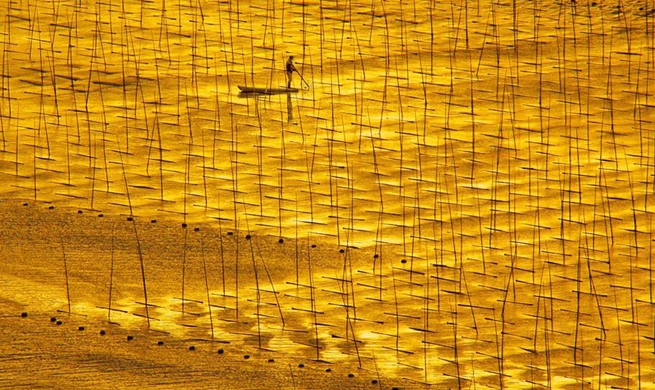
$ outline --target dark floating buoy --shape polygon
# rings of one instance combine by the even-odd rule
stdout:
[[[98,218],[103,218],[104,216],[104,214],[98,214]]]
[[[379,254],[374,254],[373,258],[375,259],[379,258]]]
[[[196,232],[199,232],[201,230],[199,229],[201,228],[198,227],[194,228],[195,233]]]
[[[25,202],[24,204],[23,202],[23,206],[29,206],[29,203]]]
[[[55,207],[52,205],[51,204],[48,208],[49,210],[53,210]]]
[[[134,338],[134,336],[130,335],[127,336],[127,341],[132,341]]]
[[[311,248],[315,248],[318,246],[316,244],[312,244],[311,247]]]
[[[129,217],[127,217],[126,220],[129,221],[133,221],[133,217],[131,216]]]
[[[329,372],[328,373],[332,371],[331,368],[327,368],[326,367],[325,372]]]
[[[183,228],[187,228],[187,224],[186,223],[182,223],[181,226]]]
[[[195,351],[196,347],[192,345],[190,346],[189,347],[189,351]]]
[[[392,386],[392,390],[399,390],[399,388],[394,386],[393,388]]]
[[[28,313],[26,312],[22,312],[21,315],[22,318],[24,318],[28,317]]]
[[[245,236],[246,240],[249,240],[253,237],[249,234]]]
[[[160,346],[164,345],[164,341],[159,341],[158,340],[157,345]]]
[[[371,382],[373,385],[378,384],[378,380],[377,379],[373,379]]]
[[[155,219],[153,219],[149,222],[153,223],[157,223],[157,220]]]
[[[218,349],[217,353],[220,354],[224,354],[224,350],[221,348],[219,349]]]
[[[57,322],[56,320],[56,325],[60,326],[61,325],[63,324],[63,321],[59,320]]]
[[[276,361],[272,358],[269,358],[268,361],[270,363],[272,363]]]
[[[349,373],[348,376],[350,378],[354,378],[355,375],[353,373]]]
[[[250,355],[246,355],[248,354],[244,355],[244,359],[246,359],[246,360],[250,358]]]
[[[283,242],[284,244],[284,239],[282,238],[281,237],[278,241],[278,243],[282,244]]]
[[[299,363],[298,366],[299,368],[303,368],[305,365],[303,363]]]
[[[102,337],[103,336],[107,333],[106,332],[103,328],[102,331],[101,329],[99,333]]]
[[[78,210],[77,213],[79,214],[83,214],[83,210]]]
[[[80,331],[84,331],[85,329],[85,327],[83,326],[79,326],[78,329]]]
[[[52,317],[51,316],[50,321],[54,323],[55,322],[57,321],[56,317]]]
[[[400,262],[402,263],[400,264],[405,264],[408,262],[404,259],[403,258]]]
[[[233,232],[227,232],[228,237],[229,236],[233,236]]]

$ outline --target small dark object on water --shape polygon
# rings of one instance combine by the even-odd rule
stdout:
[[[374,385],[378,383],[378,380],[374,379],[370,382]]]
[[[311,247],[311,248],[315,248],[318,246],[316,244],[312,244]]]
[[[225,351],[221,348],[222,349],[218,349],[217,353],[219,354],[223,354],[224,352]]]
[[[27,203],[23,203],[23,206],[29,206],[29,203],[25,202]]]
[[[303,365],[305,364],[302,363],[298,364],[299,369],[300,368],[303,368],[305,366]]]
[[[326,367],[325,372],[329,372],[328,373],[332,371],[331,368],[327,368]]]
[[[192,345],[193,346],[189,346],[189,351],[195,351],[196,347]]]
[[[187,224],[186,223],[182,223],[181,227],[182,225],[182,228],[187,228]]]
[[[133,221],[133,217],[129,216],[131,217],[127,217],[127,221]]]
[[[80,331],[84,331],[85,329],[85,327],[83,326],[79,326],[78,329]]]
[[[99,219],[100,218],[103,218],[104,216],[104,214],[98,214]]]
[[[22,312],[21,315],[22,318],[24,318],[28,317],[28,313],[26,312]]]
[[[151,222],[151,223],[155,223],[158,221],[156,219],[152,219]]]
[[[232,236],[233,234],[233,232],[227,232],[228,237],[229,236]]]
[[[253,237],[249,234],[245,236],[246,240],[249,240]]]
[[[284,244],[284,239],[282,238],[281,237],[278,241],[278,243],[282,244],[283,242]]]
[[[199,229],[201,228],[198,227],[194,228],[195,233],[196,232],[199,232],[201,230]]]
[[[245,95],[270,95],[288,93],[294,93],[299,91],[299,89],[291,87],[281,88],[260,87],[238,86],[240,92],[240,96]]]
[[[79,214],[83,214],[83,210],[78,210],[77,213]]]
[[[270,363],[272,363],[276,361],[272,358],[269,358],[268,361]]]
[[[55,207],[51,205],[47,208],[50,210],[53,210]]]
[[[400,262],[402,263],[400,264],[405,264],[408,262],[404,259],[403,258]]]
[[[250,355],[246,355],[248,354],[244,355],[244,359],[246,359],[246,360],[250,358]]]
[[[130,335],[127,336],[127,341],[132,341],[134,338],[134,336]]]
[[[343,253],[346,251],[344,249],[340,249],[339,252],[339,253]]]
[[[59,320],[57,322],[56,320],[56,325],[58,325],[58,326],[63,324],[63,321]]]
[[[160,346],[164,345],[164,341],[159,341],[158,340],[157,345]]]
[[[56,322],[57,321],[56,317],[51,317],[50,321],[52,322]]]
[[[350,378],[354,378],[355,375],[353,373],[349,373],[348,376]]]
[[[103,328],[103,330],[100,330],[99,334],[102,336],[103,336],[107,333],[106,332]]]

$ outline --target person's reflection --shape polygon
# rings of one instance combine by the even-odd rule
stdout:
[[[291,93],[287,93],[287,105],[288,121],[289,123],[293,121],[293,108],[292,104]]]

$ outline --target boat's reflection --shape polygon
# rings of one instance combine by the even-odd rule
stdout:
[[[282,92],[274,90],[268,89],[260,89],[256,91],[252,90],[248,91],[241,90],[238,95],[238,97],[243,98],[254,98],[254,99],[270,97],[270,96],[275,95],[286,94],[287,100],[287,106],[288,122],[293,122],[293,107],[291,94],[297,92],[297,90],[291,90]]]

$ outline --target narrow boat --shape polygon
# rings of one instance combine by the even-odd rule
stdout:
[[[247,94],[275,94],[286,93],[297,92],[300,90],[297,88],[288,88],[282,87],[278,88],[256,87],[242,86],[238,86],[240,93]]]

